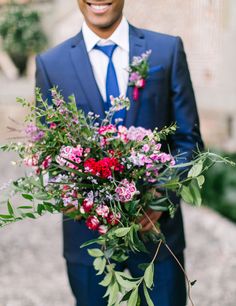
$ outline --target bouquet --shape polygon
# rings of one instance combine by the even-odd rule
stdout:
[[[171,200],[170,194],[174,192],[186,202],[198,205],[202,204],[200,190],[204,182],[204,172],[216,162],[232,163],[226,159],[209,152],[197,153],[193,161],[180,163],[181,156],[172,156],[169,152],[162,152],[162,142],[175,133],[176,125],[174,124],[159,131],[157,128],[153,131],[133,126],[128,129],[122,125],[119,119],[113,124],[112,118],[116,112],[124,108],[129,108],[130,102],[126,97],[111,98],[111,108],[106,114],[105,119],[101,120],[98,115],[91,113],[86,114],[81,110],[77,109],[75,99],[72,95],[66,103],[57,88],[51,89],[52,103],[50,104],[43,100],[39,89],[36,90],[37,106],[33,106],[23,99],[17,99],[23,106],[30,108],[30,113],[26,118],[26,143],[11,143],[0,148],[4,151],[14,151],[18,153],[19,159],[18,163],[29,167],[30,173],[14,181],[10,187],[11,195],[20,194],[29,204],[22,206],[12,205],[10,197],[6,202],[6,213],[0,215],[0,227],[27,218],[35,219],[46,213],[57,213],[70,211],[67,215],[74,220],[83,219],[88,228],[99,233],[98,238],[92,241],[88,241],[81,247],[96,244],[100,246],[88,249],[88,254],[94,258],[94,267],[99,275],[104,274],[104,280],[99,284],[107,288],[105,296],[108,300],[108,306],[119,305],[123,301],[128,301],[128,306],[139,305],[139,291],[143,289],[148,305],[153,305],[149,293],[153,286],[154,261],[158,255],[159,249],[162,243],[167,247],[159,225],[153,223],[153,231],[147,234],[145,238],[154,240],[157,245],[157,250],[151,262],[141,267],[144,272],[142,277],[134,278],[127,274],[116,270],[116,263],[124,261],[134,252],[145,252],[146,250],[140,231],[139,218],[146,214],[147,209],[169,213],[170,217],[174,216],[177,207]],[[189,286],[193,285],[187,278]],[[210,161],[205,165],[206,160]]]

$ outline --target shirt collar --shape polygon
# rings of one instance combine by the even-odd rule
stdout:
[[[84,22],[82,26],[82,31],[87,51],[88,52],[89,52],[93,49],[96,44],[103,45],[112,44],[110,43],[116,44],[121,48],[128,52],[129,52],[129,26],[126,18],[123,16],[121,21],[118,27],[117,28],[110,37],[106,39],[102,39],[89,28],[85,21]]]

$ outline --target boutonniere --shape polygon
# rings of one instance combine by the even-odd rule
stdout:
[[[140,56],[134,56],[128,70],[129,72],[129,86],[130,86],[134,87],[133,92],[133,98],[136,102],[139,98],[139,91],[144,88],[146,84],[146,80],[148,76],[149,68],[149,63],[148,61],[152,51],[148,50]]]

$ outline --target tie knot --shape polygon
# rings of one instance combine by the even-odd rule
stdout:
[[[99,50],[109,57],[109,59],[111,59],[114,51],[117,47],[117,45],[116,44],[112,44],[112,45],[99,46],[97,45],[93,48]]]

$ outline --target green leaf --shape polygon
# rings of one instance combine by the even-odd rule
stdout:
[[[43,200],[41,201],[46,200],[50,200],[51,198],[52,197],[47,194],[42,192],[40,193],[38,193],[34,195],[34,198],[38,200]]]
[[[14,219],[12,215],[8,215],[0,214],[0,218],[3,219]]]
[[[191,204],[193,204],[193,197],[190,190],[188,186],[183,185],[181,191],[180,196],[181,194],[181,196],[184,201],[185,202]]]
[[[202,188],[203,184],[204,186],[205,181],[205,177],[202,175],[201,175],[197,177],[197,181],[200,188]]]
[[[101,275],[104,271],[105,270],[106,262],[105,258],[98,257],[94,260],[93,265],[95,270],[98,271],[97,275]]]
[[[201,161],[196,164],[194,165],[193,166],[188,173],[188,177],[196,177],[200,175],[203,169],[203,164]]]
[[[128,306],[136,306],[138,299],[138,286],[137,288],[133,290],[132,294],[131,294],[129,299],[128,302]]]
[[[29,194],[22,194],[22,197],[28,200],[32,201],[33,200],[33,196]]]
[[[164,203],[169,199],[166,197],[162,197],[160,198],[155,200],[150,203],[150,205],[154,206],[158,205],[156,206],[161,206],[158,204]]]
[[[12,206],[9,200],[8,199],[7,205],[9,214],[13,216],[14,216],[14,211]]]
[[[169,207],[159,206],[154,205],[153,207],[153,205],[149,205],[149,209],[150,208],[155,211],[162,211],[162,212],[170,210],[169,209]]]
[[[118,272],[115,273],[115,274],[117,281],[120,285],[122,287],[129,290],[132,289],[134,289],[137,285],[138,281],[130,281],[127,279],[125,279],[122,277],[122,273]]]
[[[25,213],[24,216],[25,216],[32,219],[36,219],[35,215],[31,213]]]
[[[37,212],[41,217],[42,214],[45,209],[43,204],[38,204],[37,208]]]
[[[111,283],[113,274],[111,273],[113,272],[108,272],[110,273],[107,273],[103,280],[99,283],[101,286],[106,287]]]
[[[34,207],[32,206],[21,206],[17,207],[17,209],[32,209]]]
[[[104,254],[101,250],[96,248],[97,249],[88,249],[88,252],[90,256],[95,257],[100,257],[104,256]]]
[[[117,299],[118,299],[119,287],[117,282],[115,282],[112,287],[110,293],[108,303],[108,305],[112,305],[116,303]],[[132,306],[134,306],[133,304]]]
[[[189,186],[193,199],[193,204],[198,205],[196,206],[200,206],[202,203],[202,199],[200,189],[196,179],[195,179],[193,180],[192,180],[190,185]]]
[[[147,288],[145,284],[143,283],[144,296],[145,296],[147,304],[149,305],[147,306],[154,306],[154,304],[151,299]]]
[[[128,234],[129,230],[130,232],[131,227],[125,227],[123,228],[119,228],[114,232],[117,237],[123,237]]]
[[[97,244],[102,244],[100,245],[104,244],[105,240],[103,237],[98,237],[100,238],[93,239],[86,242],[81,245],[80,248],[84,248],[85,247],[96,243]]]
[[[145,271],[144,276],[144,280],[147,287],[150,288],[153,286],[154,270],[154,265],[152,262],[147,268]]]

